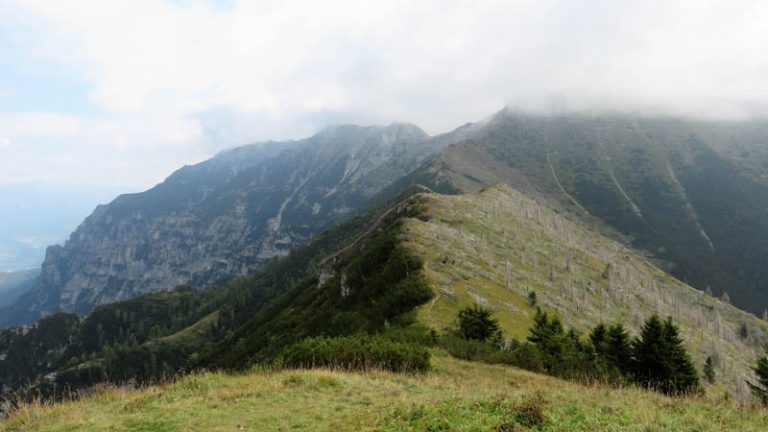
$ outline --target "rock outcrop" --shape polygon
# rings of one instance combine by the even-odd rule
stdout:
[[[187,283],[200,287],[250,272],[272,259],[287,254],[292,246],[306,241],[325,228],[348,216],[385,187],[416,167],[441,147],[440,143],[427,140],[427,135],[415,125],[394,124],[384,127],[334,126],[304,140],[250,145],[226,151],[207,161],[180,169],[162,183],[143,193],[120,196],[108,205],[100,206],[81,224],[64,245],[50,247],[34,288],[10,307],[0,312],[0,324],[5,326],[29,322],[59,310],[87,313],[96,306],[133,297],[147,292],[170,289]]]

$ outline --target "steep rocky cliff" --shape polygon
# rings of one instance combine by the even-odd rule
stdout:
[[[108,205],[98,207],[80,226],[63,246],[53,246],[48,249],[41,273],[33,289],[12,306],[0,312],[0,326],[28,322],[58,310],[86,313],[98,305],[134,297],[147,292],[170,289],[185,283],[201,286],[249,272],[273,258],[287,254],[291,246],[304,242],[323,229],[348,216],[382,189],[416,167],[441,147],[440,142],[430,142],[423,131],[413,125],[395,124],[385,127],[334,126],[304,140],[278,143],[261,143],[226,151],[205,162],[180,169],[162,183],[143,193],[120,196]]]

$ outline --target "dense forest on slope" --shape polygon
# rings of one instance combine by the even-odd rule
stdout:
[[[431,292],[418,281],[420,263],[411,260],[398,244],[399,219],[417,210],[401,203],[393,208],[388,205],[379,206],[322,234],[305,246],[294,249],[287,257],[275,260],[252,276],[238,278],[226,284],[201,290],[182,285],[171,292],[152,293],[130,300],[100,306],[82,320],[77,314],[59,313],[43,319],[33,326],[3,329],[0,334],[0,368],[6,397],[29,383],[34,384],[25,397],[67,389],[77,389],[102,381],[146,382],[196,367],[212,365],[232,367],[249,364],[260,351],[273,352],[304,336],[374,330],[426,300]],[[362,254],[344,254],[354,249],[344,249],[358,238],[357,249],[371,244]],[[361,279],[378,278],[378,284],[363,283]],[[398,201],[417,191],[405,191]],[[371,302],[381,303],[387,307],[374,307]],[[342,296],[343,285],[350,295]],[[401,289],[392,291],[392,282]],[[331,272],[342,272],[330,278]]]

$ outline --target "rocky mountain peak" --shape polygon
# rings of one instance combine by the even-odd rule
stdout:
[[[97,208],[71,235],[65,245],[51,247],[34,288],[10,308],[0,312],[0,326],[27,322],[59,310],[87,313],[95,306],[129,298],[151,291],[168,290],[185,283],[201,286],[252,271],[274,257],[285,255],[292,246],[302,243],[329,226],[348,216],[389,184],[415,168],[439,148],[427,142],[428,135],[415,125],[396,123],[388,126],[341,125],[330,127],[307,139],[291,141],[258,143],[224,151],[207,161],[180,169],[156,186],[142,193],[121,195],[108,205]]]

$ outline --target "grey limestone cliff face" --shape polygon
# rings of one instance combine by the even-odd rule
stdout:
[[[81,224],[64,245],[50,247],[34,288],[11,307],[0,312],[0,326],[24,323],[59,310],[86,313],[98,305],[131,298],[151,291],[168,290],[185,283],[200,287],[250,272],[272,259],[287,254],[292,246],[306,241],[324,229],[348,216],[385,187],[416,167],[440,148],[440,144],[429,141],[425,133],[412,124],[395,124],[385,127],[334,126],[308,139],[288,142],[255,144],[224,152],[205,162],[180,169],[162,183],[143,193],[120,196],[108,205],[100,206]]]

